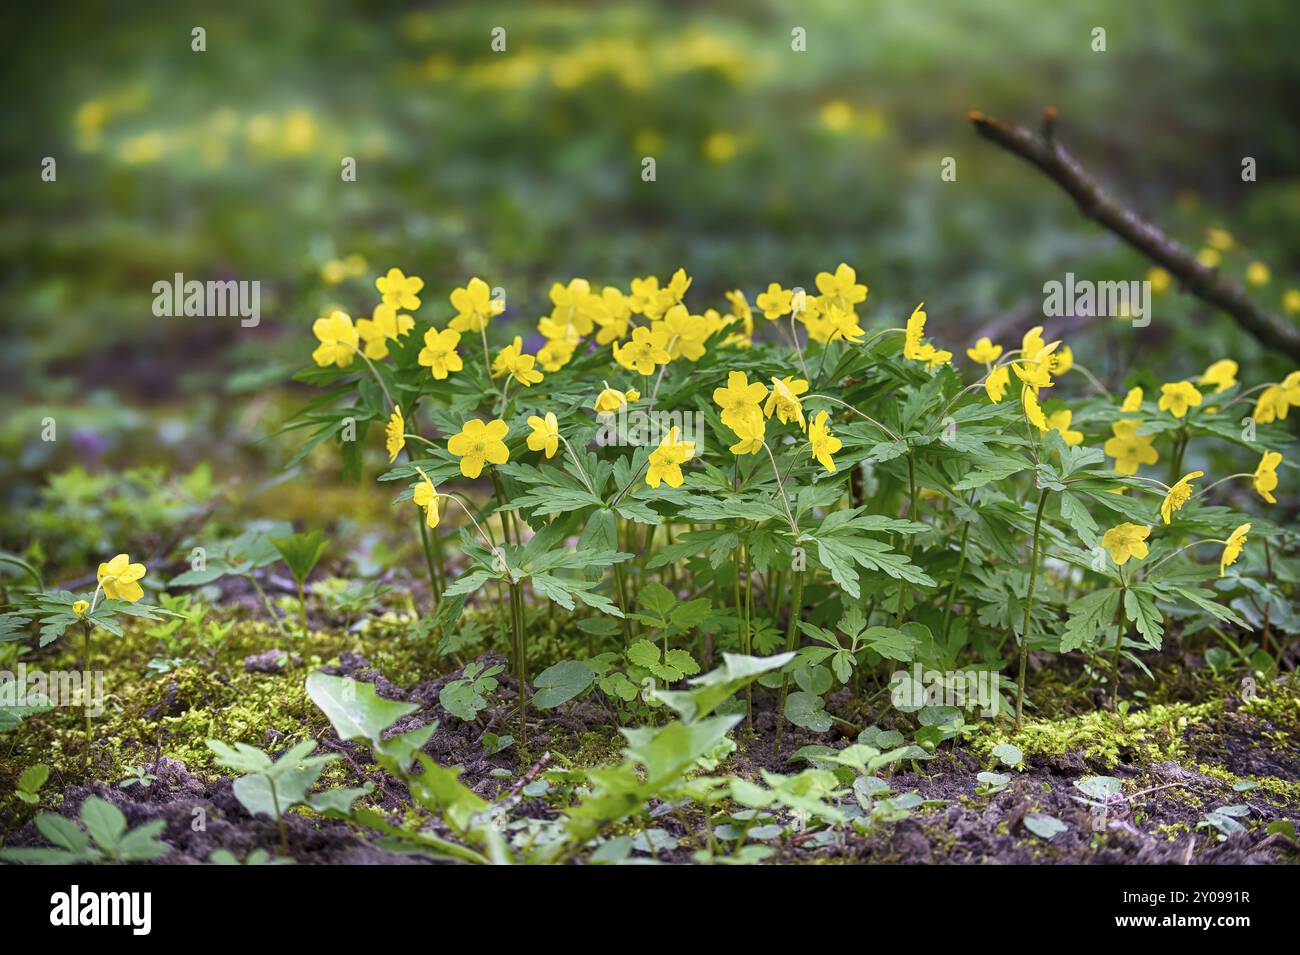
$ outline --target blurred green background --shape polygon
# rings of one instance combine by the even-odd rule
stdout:
[[[331,303],[368,315],[375,276],[393,265],[426,279],[422,316],[441,324],[452,314],[446,294],[473,274],[507,290],[510,320],[526,335],[545,310],[549,284],[578,275],[616,285],[683,266],[695,277],[691,305],[723,306],[724,290],[803,285],[845,260],[871,288],[864,321],[894,324],[924,299],[934,340],[958,354],[981,332],[1010,343],[1042,318],[1042,283],[1064,276],[1141,279],[1148,264],[1079,214],[1053,183],[972,133],[968,108],[1032,125],[1048,103],[1061,110],[1060,137],[1111,188],[1193,248],[1217,225],[1235,237],[1222,266],[1240,275],[1256,260],[1271,270],[1255,294],[1276,310],[1300,280],[1299,12],[1294,2],[1049,2],[1045,0],[828,2],[416,4],[340,1],[288,3],[47,4],[0,14],[7,76],[3,146],[0,307],[7,333],[0,354],[1,545],[71,570],[138,541],[144,551],[164,547],[180,522],[203,520],[215,501],[247,514],[303,517],[276,476],[293,443],[267,437],[302,398],[286,382],[314,348],[309,325]],[[1195,376],[1215,357],[1237,357],[1248,385],[1291,371],[1223,316],[1171,292],[1142,332],[1095,320],[1060,327],[1079,359],[1112,385]],[[188,278],[260,280],[262,324],[247,330],[234,318],[155,318],[152,285],[180,271]],[[387,491],[339,489],[334,455],[308,461],[310,507],[358,527],[388,507]],[[1243,156],[1258,161],[1258,182],[1240,181]],[[57,158],[57,181],[40,181],[44,156]],[[341,181],[340,161],[356,158],[357,182]],[[656,158],[657,181],[641,181],[643,156]],[[940,180],[943,157],[957,160],[956,182]],[[191,51],[192,28],[206,30],[206,52]],[[492,28],[505,28],[506,52],[491,50]],[[59,440],[41,441],[44,419],[54,418]],[[1093,28],[1106,29],[1106,52],[1093,51]],[[806,52],[791,50],[793,29],[806,31]]]

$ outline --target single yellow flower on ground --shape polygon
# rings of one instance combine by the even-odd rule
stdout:
[[[1264,453],[1256,470],[1253,477],[1253,485],[1258,494],[1270,504],[1276,504],[1276,499],[1272,493],[1278,486],[1279,481],[1276,469],[1282,461],[1283,457],[1280,452],[1270,451]]]
[[[396,461],[397,456],[405,446],[405,422],[400,407],[395,406],[386,427],[386,448],[388,452],[390,464]]]
[[[100,563],[97,572],[97,581],[106,596],[111,599],[115,599],[130,603],[138,601],[143,597],[143,591],[138,582],[146,573],[146,566],[141,563],[131,563],[128,554],[119,554],[106,563]]]
[[[424,509],[427,527],[434,528],[438,526],[440,518],[437,504],[439,496],[433,484],[423,470],[416,468],[422,479],[422,483],[417,484],[413,492],[413,499],[415,504]]]
[[[480,278],[474,277],[462,288],[455,289],[449,296],[451,305],[457,310],[457,314],[449,321],[449,327],[457,331],[478,334],[486,328],[491,318],[504,311],[504,302],[494,298],[487,283]]]
[[[418,309],[421,303],[418,294],[424,286],[424,280],[415,276],[406,276],[400,269],[390,268],[386,275],[377,279],[375,284],[383,299],[384,304],[399,308],[413,310]]]
[[[1226,542],[1221,556],[1220,571],[1220,577],[1224,576],[1227,568],[1237,560],[1248,540],[1247,535],[1252,527],[1249,522],[1236,527]]]
[[[837,470],[832,456],[843,448],[842,442],[832,434],[827,423],[828,415],[827,411],[821,411],[809,426],[808,434],[813,456],[828,472],[833,473]]]
[[[646,481],[650,487],[657,488],[663,483],[675,488],[681,486],[685,480],[680,466],[694,456],[695,447],[693,442],[679,441],[679,429],[674,425],[664,437],[657,448],[650,453]]]
[[[558,449],[559,439],[558,421],[554,412],[547,412],[545,417],[531,416],[527,419],[527,423],[533,432],[527,437],[527,445],[531,451],[540,451],[544,450],[548,459],[554,456]]]
[[[503,465],[509,459],[509,452],[503,440],[510,430],[504,420],[496,419],[488,423],[476,418],[466,422],[460,432],[448,440],[448,451],[460,459],[460,469],[463,476],[471,479],[479,477],[485,464]]]
[[[1238,363],[1231,359],[1221,359],[1211,364],[1200,377],[1199,383],[1203,385],[1215,385],[1215,394],[1223,392],[1237,383],[1236,375],[1239,369]]]
[[[996,367],[986,378],[984,387],[991,401],[1000,402],[1004,396],[1009,383],[1010,375],[1007,365]]]
[[[967,349],[966,353],[973,362],[984,364],[989,364],[996,360],[1003,352],[1002,346],[993,344],[989,337],[981,337],[973,348]]]
[[[1106,441],[1103,448],[1105,454],[1115,459],[1115,471],[1119,474],[1129,476],[1136,474],[1141,465],[1153,465],[1158,462],[1159,454],[1153,446],[1154,436],[1136,434],[1141,422],[1135,419],[1125,419],[1112,423],[1113,437]]]
[[[667,364],[672,360],[668,348],[668,332],[662,323],[656,323],[653,330],[644,326],[639,326],[633,330],[631,340],[625,344],[614,342],[612,346],[614,357],[617,363],[626,369],[636,371],[644,376],[653,375],[657,366]]]
[[[1193,471],[1185,475],[1174,485],[1168,491],[1162,502],[1160,510],[1165,524],[1169,524],[1173,513],[1181,509],[1190,498],[1192,493],[1191,481],[1204,476],[1204,471]]]
[[[788,376],[784,378],[772,378],[772,388],[763,409],[764,414],[770,418],[774,412],[782,423],[797,421],[802,430],[806,427],[800,396],[809,390],[809,382]]]
[[[763,428],[763,412],[760,404],[767,395],[767,388],[760,382],[749,383],[745,372],[729,372],[727,386],[714,389],[713,400],[721,407],[721,421],[739,435],[751,434]]]
[[[1047,416],[1048,430],[1054,429],[1058,431],[1067,446],[1077,446],[1081,444],[1084,436],[1081,431],[1069,429],[1072,422],[1072,410],[1064,409],[1055,412]]]
[[[1102,546],[1106,548],[1115,564],[1123,566],[1130,558],[1143,559],[1148,556],[1149,550],[1146,540],[1151,530],[1147,526],[1124,522],[1106,531],[1102,539]]]
[[[340,310],[334,310],[327,316],[316,319],[312,327],[313,333],[321,343],[311,355],[319,367],[335,366],[342,368],[350,366],[356,353],[359,338],[357,331],[348,315]]]
[[[450,328],[440,331],[430,328],[424,335],[424,346],[417,358],[418,364],[430,368],[433,378],[444,381],[451,372],[463,370],[463,362],[456,350],[461,338],[460,333]]]
[[[1140,410],[1144,395],[1142,387],[1134,387],[1128,391],[1121,406],[1122,411],[1128,413],[1136,412]]]
[[[1176,418],[1181,418],[1186,415],[1190,407],[1195,407],[1200,405],[1202,401],[1202,394],[1188,380],[1161,385],[1161,396],[1158,401],[1158,408],[1163,411],[1167,410]]]
[[[775,320],[791,312],[793,292],[784,288],[778,283],[773,282],[769,284],[767,291],[758,295],[756,301],[758,308],[762,310],[764,317],[770,320]]]

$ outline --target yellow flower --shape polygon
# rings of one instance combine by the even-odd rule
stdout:
[[[903,357],[911,360],[924,361],[930,369],[951,359],[951,353],[936,349],[934,345],[923,341],[927,316],[923,309],[924,303],[920,303],[914,310],[906,323]]]
[[[558,340],[549,340],[538,352],[536,358],[546,372],[558,371],[571,360],[576,348],[574,344]]]
[[[752,309],[748,302],[747,298],[742,290],[737,289],[724,293],[731,306],[731,314],[742,321],[748,333],[752,333],[753,324],[752,319]]]
[[[649,306],[657,300],[660,290],[658,278],[654,276],[649,276],[644,278],[634,278],[631,282],[631,290],[627,300],[631,311],[636,314],[644,314]]]
[[[845,263],[841,263],[834,273],[822,272],[816,276],[815,283],[818,290],[829,302],[846,311],[854,311],[854,306],[865,301],[868,294],[867,285],[857,284],[856,271]]]
[[[1129,476],[1136,474],[1141,465],[1154,465],[1158,460],[1158,453],[1152,445],[1153,436],[1136,434],[1141,422],[1135,419],[1118,420],[1112,424],[1113,437],[1105,442],[1103,449],[1105,454],[1115,459],[1114,470],[1119,474]]]
[[[437,528],[440,519],[437,502],[439,497],[438,492],[426,474],[421,469],[416,468],[422,479],[422,483],[416,485],[413,492],[413,500],[415,504],[425,510],[426,524],[431,528]]]
[[[395,406],[386,427],[386,448],[388,452],[390,463],[394,463],[400,451],[405,447],[405,422],[400,407]]]
[[[589,303],[592,297],[590,284],[585,278],[572,278],[567,286],[554,282],[549,293],[553,308],[550,318],[552,323],[560,328],[571,327],[580,335],[588,335],[594,330],[594,319]]]
[[[509,375],[524,386],[530,386],[543,380],[543,374],[535,370],[536,357],[522,353],[522,337],[516,336],[511,344],[502,350],[493,362],[492,373],[493,378]]]
[[[621,346],[617,341],[613,345],[613,354],[617,363],[628,370],[634,370],[645,376],[653,375],[657,365],[667,364],[672,359],[668,349],[668,332],[662,323],[655,323],[656,327],[652,330],[644,326],[639,326],[633,330],[631,341]]]
[[[612,388],[605,382],[605,388],[598,394],[593,407],[600,415],[612,415],[617,413],[631,402],[639,400],[640,394],[634,389],[622,392]]]
[[[1296,371],[1289,374],[1279,385],[1285,393],[1287,401],[1289,405],[1300,405],[1300,371]]]
[[[770,418],[774,412],[782,423],[788,423],[793,420],[798,422],[801,429],[805,428],[805,421],[800,396],[809,390],[808,381],[788,376],[780,379],[773,377],[771,390],[763,409],[764,414]]]
[[[808,435],[813,456],[829,473],[834,473],[837,468],[831,456],[841,450],[842,442],[832,434],[827,423],[828,415],[827,411],[821,411],[809,426]]]
[[[357,349],[358,335],[348,314],[336,309],[327,316],[316,319],[312,326],[313,333],[321,343],[311,355],[319,367],[326,367],[336,365],[341,368],[350,367]]]
[[[599,296],[592,295],[587,299],[584,309],[598,328],[596,340],[602,346],[624,338],[628,335],[629,322],[632,311],[629,300],[617,287],[606,286]]]
[[[775,320],[792,311],[792,304],[793,292],[784,288],[778,283],[769,283],[767,291],[758,295],[756,301],[758,308],[762,310],[764,317],[770,320]]]
[[[1221,263],[1222,258],[1219,251],[1212,248],[1202,248],[1197,255],[1198,262],[1204,267],[1212,269],[1217,268]]]
[[[1027,420],[1042,432],[1050,431],[1050,426],[1038,401],[1035,389],[1027,385],[1022,387],[1021,398]]]
[[[449,327],[459,332],[480,333],[486,328],[491,318],[504,311],[504,302],[492,297],[490,288],[481,278],[473,277],[464,288],[456,288],[449,296],[451,305],[457,310],[457,314],[449,321]]]
[[[1300,289],[1288,289],[1283,293],[1282,304],[1284,311],[1291,313],[1300,312]]]
[[[1172,283],[1172,278],[1169,272],[1162,268],[1158,267],[1152,267],[1147,273],[1146,277],[1151,286],[1153,293],[1158,295],[1168,291]]]
[[[1116,565],[1124,565],[1130,558],[1145,559],[1149,552],[1146,540],[1150,532],[1150,527],[1124,522],[1106,531],[1102,539],[1102,546],[1106,548]]]
[[[418,364],[430,368],[433,378],[440,380],[446,379],[450,372],[463,370],[463,363],[456,349],[461,337],[460,333],[450,328],[440,332],[431,328],[424,333],[424,346],[417,358]]]
[[[718,164],[724,164],[730,162],[735,156],[738,150],[737,138],[732,134],[724,131],[715,131],[708,136],[704,144],[704,154],[709,161]]]
[[[680,466],[694,456],[695,447],[693,442],[680,441],[678,428],[674,426],[669,431],[656,449],[649,456],[649,464],[646,476],[646,484],[657,489],[663,482],[674,488],[681,486],[684,480]]]
[[[1052,371],[1055,375],[1062,375],[1069,371],[1073,366],[1073,356],[1071,348],[1067,345],[1062,345],[1053,356]]]
[[[690,314],[686,306],[678,304],[672,307],[665,314],[661,322],[655,323],[655,328],[662,328],[666,333],[668,354],[673,361],[679,357],[684,357],[693,362],[698,361],[706,352],[704,343],[709,335],[708,324],[703,316]]]
[[[757,454],[764,446],[764,435],[760,433],[746,435],[740,435],[738,442],[729,447],[729,451],[734,455],[739,456],[749,454]]]
[[[819,115],[824,126],[835,132],[841,132],[849,128],[853,120],[853,109],[848,103],[841,99],[829,100],[821,106]]]
[[[1224,549],[1221,556],[1220,571],[1220,577],[1224,576],[1227,567],[1235,563],[1247,542],[1247,535],[1251,529],[1251,523],[1247,523],[1237,526],[1225,542]]]
[[[1283,457],[1280,452],[1270,451],[1264,453],[1256,470],[1253,477],[1253,485],[1258,494],[1271,505],[1277,501],[1271,492],[1278,487],[1279,481],[1276,469],[1282,461]]]
[[[390,268],[386,275],[377,279],[375,284],[383,299],[383,303],[398,308],[413,310],[418,309],[421,303],[418,294],[424,286],[424,280],[415,276],[407,277],[400,269]]]
[[[1161,504],[1160,510],[1165,524],[1169,524],[1173,513],[1181,509],[1190,498],[1192,493],[1191,481],[1204,476],[1204,471],[1194,471],[1185,475],[1174,485],[1170,488]]]
[[[382,303],[374,307],[371,319],[359,319],[356,324],[356,329],[359,336],[365,343],[364,354],[373,360],[382,360],[388,356],[388,340],[395,340],[409,332],[414,324],[414,319],[407,315],[399,314],[394,306]]]
[[[861,342],[865,334],[858,322],[855,313],[844,309],[832,303],[824,311],[831,330],[828,340],[841,339],[856,343]],[[927,344],[927,361],[930,367],[946,362],[951,358],[951,353],[937,350]]]
[[[994,369],[986,378],[984,386],[991,401],[1000,402],[1004,396],[1009,383],[1010,374],[1005,364]]]
[[[460,468],[462,475],[468,478],[477,478],[481,473],[485,463],[497,465],[506,463],[510,454],[503,440],[509,429],[504,420],[496,419],[487,423],[475,418],[466,422],[460,432],[448,440],[448,452],[460,458]]]
[[[1067,446],[1076,446],[1082,443],[1083,439],[1082,431],[1070,430],[1070,425],[1072,421],[1072,410],[1065,409],[1053,413],[1047,417],[1048,430],[1053,429],[1058,431]]]
[[[143,596],[143,591],[138,582],[146,573],[146,566],[141,563],[131,563],[128,555],[123,553],[117,555],[108,562],[98,564],[97,581],[106,597],[132,603],[140,600]]]
[[[1043,326],[1033,326],[1022,338],[1021,359],[1027,361],[1031,361],[1039,356],[1040,352],[1044,350],[1047,346],[1042,337]]]
[[[1128,413],[1136,412],[1140,410],[1143,399],[1143,389],[1139,387],[1135,387],[1129,390],[1121,406],[1122,411]]]
[[[1246,272],[1246,282],[1251,285],[1260,286],[1268,283],[1271,278],[1271,273],[1267,265],[1258,261],[1249,263]]]
[[[1258,424],[1267,424],[1279,419],[1284,420],[1288,417],[1290,403],[1286,390],[1279,385],[1270,385],[1261,392],[1252,415]]]
[[[1238,363],[1231,359],[1221,359],[1211,364],[1200,377],[1199,383],[1203,385],[1216,385],[1216,393],[1220,393],[1231,387],[1237,383],[1236,375],[1239,368]]]
[[[1050,355],[1044,358],[1037,358],[1024,362],[1011,362],[1012,369],[1025,385],[1036,390],[1042,388],[1052,388],[1054,384],[1051,374],[1053,365]]]
[[[763,414],[760,404],[767,395],[767,388],[760,382],[749,383],[745,372],[729,372],[727,386],[714,389],[713,400],[722,408],[721,421],[739,435],[751,434],[763,428]]]
[[[1212,248],[1222,251],[1226,251],[1232,248],[1234,240],[1231,234],[1223,228],[1217,227],[1211,227],[1206,230],[1206,240],[1208,245]]]
[[[548,412],[545,417],[531,416],[526,420],[532,432],[527,438],[527,447],[533,451],[545,451],[548,459],[554,456],[558,449],[559,440],[558,422],[556,416],[553,412]]]
[[[1161,390],[1161,396],[1158,400],[1158,408],[1163,411],[1167,410],[1176,418],[1183,418],[1191,407],[1199,406],[1202,401],[1202,394],[1188,381],[1163,384]]]
[[[643,310],[644,314],[653,320],[661,317],[673,306],[681,303],[692,282],[691,277],[687,275],[684,269],[679,268],[673,275],[666,287],[657,290],[645,304]],[[636,286],[634,281],[634,292]]]
[[[72,606],[72,611],[76,616],[80,617],[84,616],[90,605],[86,600],[76,600]]]
[[[973,348],[967,349],[966,353],[973,362],[984,364],[990,364],[998,358],[1003,352],[1002,346],[993,344],[989,337],[981,337]]]

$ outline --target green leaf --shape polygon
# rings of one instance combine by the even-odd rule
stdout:
[[[306,689],[310,698],[325,714],[341,740],[365,740],[373,746],[382,743],[382,733],[399,719],[420,709],[416,704],[384,699],[377,694],[373,685],[338,676],[313,671],[307,678]]]
[[[785,717],[796,725],[814,732],[827,732],[832,724],[830,714],[826,712],[822,697],[813,693],[800,690],[788,694],[785,709]]]
[[[127,823],[124,815],[116,806],[97,796],[89,796],[84,800],[80,809],[80,816],[90,835],[101,848],[110,853],[116,848],[122,835],[126,831]]]
[[[317,529],[307,533],[298,533],[288,537],[272,538],[271,542],[288,566],[295,580],[299,585],[303,584],[322,556],[327,547],[321,530]]]
[[[540,709],[548,709],[556,707],[577,697],[591,686],[595,678],[594,672],[581,662],[569,660],[559,662],[544,670],[533,681],[535,692],[531,700],[532,704]]]

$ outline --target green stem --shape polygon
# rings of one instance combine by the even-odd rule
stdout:
[[[287,832],[282,812],[281,811],[274,779],[268,776],[267,779],[279,831],[281,848],[285,855],[288,855],[288,851]]]
[[[1120,597],[1115,616],[1114,622],[1117,631],[1116,644],[1111,663],[1111,712],[1117,712],[1119,677],[1119,668],[1122,651],[1122,644],[1128,627],[1123,621],[1124,607],[1126,592],[1126,588],[1121,590]]]
[[[964,569],[966,558],[966,552],[970,523],[963,523],[959,546],[959,560],[945,603],[942,630],[943,638],[946,645],[950,629],[951,617],[951,612],[955,597]]]
[[[513,622],[519,701],[519,723],[521,748],[526,751],[527,747],[526,722],[527,706],[527,671],[526,648],[524,633],[524,616],[521,589],[518,584],[512,581],[510,585],[510,594]]]
[[[1040,548],[1040,533],[1042,520],[1049,491],[1045,487],[1040,493],[1034,526],[1030,574],[1028,588],[1026,595],[1021,638],[1022,640],[1019,667],[1015,725],[1018,730],[1021,725],[1023,713],[1032,609],[1036,585]]]
[[[308,624],[305,606],[305,597],[303,581],[296,581],[299,604],[300,616],[302,631],[303,649],[305,654],[308,637]]]
[[[916,521],[916,487],[913,455],[910,449],[907,454],[909,489],[909,508],[907,516],[909,520]],[[904,581],[899,580],[899,598],[896,613],[896,627],[902,625],[905,608],[905,602],[909,589]],[[910,559],[914,535],[908,534],[905,543],[905,553]]]
[[[87,620],[84,624],[84,644],[82,678],[83,695],[88,692],[87,688],[91,685],[90,667],[91,663],[91,641],[92,625]],[[88,773],[90,769],[90,759],[93,742],[93,733],[89,702],[89,698],[83,698],[85,749],[83,763],[85,769]]]
[[[802,606],[804,571],[793,571],[793,587],[789,609],[789,618],[786,637],[785,652],[793,652],[797,646]],[[782,740],[785,719],[784,712],[788,690],[788,673],[783,673],[778,709],[776,716],[777,722],[774,749],[774,753],[779,754]]]

